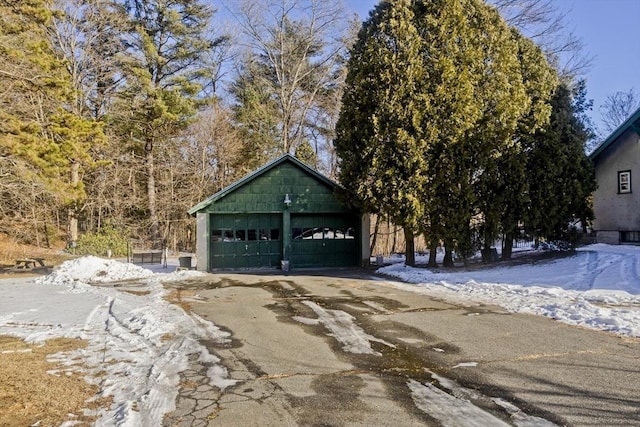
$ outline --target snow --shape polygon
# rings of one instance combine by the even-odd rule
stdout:
[[[229,339],[229,334],[220,330],[213,324],[164,300],[168,292],[161,283],[201,274],[190,271],[157,274],[150,270],[129,264],[93,257],[84,257],[64,263],[51,274],[35,280],[23,279],[0,281],[0,334],[9,334],[23,338],[29,342],[39,342],[56,337],[80,338],[88,341],[87,348],[53,355],[49,358],[62,363],[63,369],[51,371],[52,375],[61,375],[71,372],[81,372],[89,382],[98,385],[102,396],[111,396],[113,400],[111,407],[93,412],[87,409],[83,412],[98,416],[96,426],[161,426],[163,415],[175,408],[180,372],[188,368],[189,357],[195,357],[209,365],[208,374],[211,384],[221,389],[234,384],[220,360],[199,343],[201,339],[223,342]]]
[[[182,280],[202,273],[191,271],[171,271],[156,267],[149,269],[95,257],[83,257],[63,264],[51,274],[37,279],[16,279],[0,280],[0,333],[18,336],[29,342],[38,342],[57,337],[81,338],[89,342],[86,348],[49,356],[63,365],[51,375],[65,375],[72,372],[81,372],[88,381],[99,386],[102,395],[112,397],[111,407],[83,412],[98,416],[96,426],[161,426],[163,416],[175,408],[180,373],[188,368],[189,360],[196,359],[205,365],[211,385],[222,390],[236,384],[219,358],[199,342],[207,340],[223,343],[231,339],[228,334],[209,321],[166,301],[167,291],[162,283]],[[401,258],[392,258],[393,264],[379,269],[379,273],[401,279],[397,281],[385,280],[382,284],[469,305],[498,304],[510,311],[545,315],[566,323],[640,338],[640,247],[596,244],[582,248],[574,255],[548,261],[509,266],[499,265],[474,271],[414,268],[404,266]],[[464,389],[452,381],[428,371],[433,381],[424,383],[408,378],[407,386],[416,406],[445,425],[507,425],[483,408],[500,407],[514,425],[524,427],[543,427],[554,425],[545,420],[527,415],[509,402],[481,395],[476,391]],[[301,324],[320,326],[339,343],[345,352],[382,357],[381,353],[372,348],[372,343],[393,348],[391,344],[365,332],[348,312],[324,308],[313,301],[302,301],[314,313],[312,317],[294,317]],[[456,369],[474,369],[476,362],[464,361]]]
[[[502,421],[480,407],[497,405],[503,408],[510,417],[510,421],[517,427],[552,427],[557,425],[541,418],[527,415],[516,406],[502,399],[488,397],[475,390],[462,387],[450,379],[440,376],[429,370],[424,370],[432,377],[433,383],[421,383],[411,379],[406,383],[411,392],[412,399],[418,408],[438,420],[444,426],[466,426],[470,427],[499,426],[508,426],[512,425]]]
[[[640,337],[640,246],[594,244],[579,249],[575,255],[554,260],[514,266],[500,266],[472,271],[447,271],[405,266],[400,258],[390,258],[393,264],[376,270],[382,274],[400,279],[403,283],[392,283],[397,287],[467,304],[496,304],[512,312],[539,314],[570,324],[614,333],[625,336]]]
[[[311,308],[318,317],[318,319],[311,319],[295,315],[294,319],[302,323],[310,325],[322,324],[330,331],[329,336],[333,336],[336,340],[342,344],[343,350],[354,354],[371,354],[379,356],[382,354],[372,349],[370,342],[377,342],[392,348],[396,346],[368,334],[360,327],[355,322],[355,318],[344,311],[325,309],[314,302],[310,301],[303,301],[301,302]]]

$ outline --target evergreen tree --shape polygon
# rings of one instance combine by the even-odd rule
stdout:
[[[452,265],[452,250],[464,255],[474,251],[474,234],[470,223],[477,213],[477,197],[474,186],[480,175],[492,165],[492,160],[508,147],[519,124],[535,109],[525,81],[524,65],[517,38],[495,10],[478,0],[384,1],[376,8],[365,23],[353,50],[335,145],[340,159],[341,181],[357,195],[363,209],[384,215],[405,228],[408,243],[413,242],[412,233],[424,231],[433,255],[437,244],[442,241],[446,245],[445,264]],[[407,264],[412,262],[412,247],[407,247]]]
[[[127,56],[121,59],[122,71],[126,80],[124,87],[118,94],[110,121],[128,146],[144,157],[145,166],[144,173],[148,217],[151,239],[160,238],[159,221],[156,197],[156,151],[186,128],[195,115],[198,105],[203,101],[200,97],[204,85],[212,81],[209,77],[211,69],[206,66],[204,53],[222,40],[209,38],[207,28],[213,11],[199,0],[121,0],[129,16],[128,30],[124,37]]]
[[[233,107],[234,115],[234,121],[243,142],[242,154],[239,158],[238,169],[247,173],[261,166],[269,160],[276,157],[279,151],[281,138],[278,126],[279,121],[277,104],[272,95],[269,84],[262,79],[261,65],[247,58],[238,75],[232,85],[230,91],[235,100]]]
[[[593,167],[584,150],[586,143],[592,134],[586,125],[583,116],[590,105],[586,100],[584,81],[580,81],[574,89],[560,84],[552,100],[551,118],[548,126],[531,137],[531,151],[528,156],[527,171],[531,204],[525,223],[528,229],[537,237],[553,240],[567,240],[571,221],[581,220],[584,227],[593,216],[589,199],[596,186]]]
[[[413,239],[424,213],[422,190],[429,175],[423,155],[426,149],[422,125],[427,107],[422,86],[429,77],[426,73],[421,60],[422,42],[414,22],[414,14],[409,0],[401,0],[394,2],[382,2],[374,10],[360,32],[359,37],[351,53],[341,114],[337,124],[335,146],[339,157],[340,181],[357,196],[358,204],[367,211],[386,216],[405,229],[407,265],[414,265]]]
[[[47,37],[52,21],[51,3],[44,0],[30,0],[26,1],[6,0],[0,3],[0,85],[3,89],[0,98],[0,156],[16,156],[27,162],[35,173],[30,179],[42,182],[57,203],[49,211],[48,216],[65,206],[72,207],[81,203],[85,195],[84,188],[78,178],[80,164],[90,164],[89,147],[103,137],[101,128],[94,122],[79,115],[73,108],[74,92],[64,62],[59,60]]]
[[[303,140],[296,148],[295,153],[295,157],[297,158],[306,164],[316,169],[317,167],[317,156],[313,148],[307,140]]]
[[[526,93],[526,103],[516,127],[509,132],[494,136],[494,141],[500,144],[497,149],[486,157],[475,188],[478,202],[478,209],[481,214],[481,239],[484,245],[484,250],[488,250],[501,233],[503,238],[502,258],[510,259],[512,244],[517,228],[522,222],[529,206],[529,196],[526,173],[527,157],[531,150],[526,144],[527,136],[540,129],[548,124],[551,107],[549,102],[557,83],[556,73],[546,61],[543,53],[532,41],[519,34],[517,30],[512,29],[512,34],[517,43],[521,77]]]

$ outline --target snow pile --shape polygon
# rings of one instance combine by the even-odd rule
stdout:
[[[76,259],[65,262],[55,269],[54,272],[36,281],[37,283],[45,285],[67,285],[77,281],[87,283],[102,283],[147,278],[153,275],[152,271],[143,268],[132,264],[119,262],[115,260],[101,258],[93,256],[86,256],[81,258]]]
[[[496,304],[510,311],[542,315],[568,323],[629,336],[640,337],[640,247],[597,244],[583,248],[573,256],[553,261],[507,267],[496,266],[492,268],[475,271],[442,272],[404,266],[401,262],[379,269],[378,272],[417,285],[403,288],[439,296],[446,299],[468,303]]]

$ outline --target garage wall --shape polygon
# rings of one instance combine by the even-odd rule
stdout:
[[[209,206],[207,212],[214,212],[237,213],[282,212],[285,207],[283,201],[286,193],[293,199],[289,211],[293,213],[300,212],[344,212],[349,211],[335,199],[334,190],[291,163],[283,163],[248,182]]]
[[[198,239],[197,248],[198,268],[205,271],[264,268],[278,268],[282,265],[288,265],[292,268],[356,266],[368,263],[368,249],[369,229],[362,231],[363,217],[338,200],[335,191],[339,186],[289,155],[285,155],[234,183],[192,208],[190,214],[197,213]],[[292,202],[287,206],[284,202],[286,194]],[[290,264],[281,264],[283,260],[291,261]]]
[[[200,271],[209,271],[210,267],[208,262],[209,244],[208,246],[209,238],[209,213],[199,212],[196,217],[196,268]]]

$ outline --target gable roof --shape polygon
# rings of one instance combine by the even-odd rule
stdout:
[[[592,161],[595,161],[597,157],[601,154],[619,137],[630,128],[634,130],[640,136],[640,108],[639,108],[628,118],[595,149],[589,156]]]
[[[193,215],[213,203],[222,198],[272,169],[286,162],[288,162],[301,169],[319,181],[327,185],[333,189],[340,188],[341,186],[302,162],[290,154],[286,153],[281,156],[271,161],[242,178],[226,187],[204,200],[194,206],[188,210],[189,215]]]

